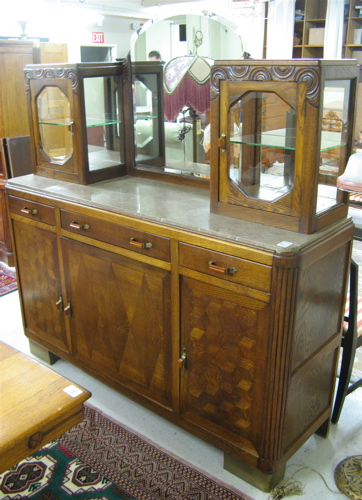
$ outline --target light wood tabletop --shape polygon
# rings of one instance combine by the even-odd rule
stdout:
[[[91,396],[90,392],[28,356],[16,350],[0,341],[0,474],[15,465],[21,460],[27,457],[83,420],[83,403]]]

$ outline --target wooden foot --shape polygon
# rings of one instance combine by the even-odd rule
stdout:
[[[283,479],[285,472],[285,466],[277,471],[273,473],[268,474],[238,460],[224,453],[224,469],[249,483],[263,491],[268,492],[272,489]]]
[[[50,365],[54,364],[59,358],[59,357],[54,354],[43,347],[36,343],[31,340],[29,340],[29,344],[30,352],[35,356],[42,360],[44,362]]]
[[[316,434],[322,437],[327,438],[329,434],[330,426],[330,420],[329,418],[317,429]]]

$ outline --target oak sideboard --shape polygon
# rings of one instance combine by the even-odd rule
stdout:
[[[79,367],[101,381],[222,450],[225,455],[225,467],[267,492],[283,477],[286,462],[315,431],[327,435],[332,406],[353,232],[352,220],[347,217],[309,235],[210,213],[208,190],[128,176],[87,185],[82,185],[35,175],[27,175],[9,180],[6,186],[25,334],[34,343]]]

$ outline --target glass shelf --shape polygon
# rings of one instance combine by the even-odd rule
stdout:
[[[158,119],[158,116],[156,115],[150,115],[148,116],[136,116],[135,119],[136,121],[145,120],[151,120]]]
[[[295,151],[295,137],[285,135],[285,130],[273,130],[261,134],[261,141],[256,141],[252,135],[244,136],[237,134],[230,138],[230,142],[236,144],[243,144],[253,146],[266,147],[270,147],[278,149],[283,149],[293,151]],[[323,131],[321,135],[321,146],[320,151],[322,152],[337,148],[339,148],[347,145],[347,143],[342,141],[340,133]],[[286,146],[286,142],[294,143],[293,147],[290,145]]]
[[[58,119],[39,120],[39,125],[52,125],[68,127],[72,125],[73,125],[74,122],[69,120],[70,119],[60,119],[56,118]]]
[[[243,144],[253,146],[267,147],[271,147],[280,149],[295,150],[295,137],[285,135],[285,130],[273,130],[261,134],[261,141],[256,141],[254,135],[241,136],[241,134],[237,134],[230,138],[230,142],[238,144]],[[286,142],[294,143],[294,146],[286,146]]]
[[[103,126],[114,125],[120,124],[122,123],[120,119],[116,116],[112,116],[108,117],[107,116],[101,117],[92,117],[88,115],[87,117],[86,115],[86,126],[87,128]]]

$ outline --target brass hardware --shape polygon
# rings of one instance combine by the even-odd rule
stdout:
[[[63,311],[64,307],[63,309],[63,298],[61,293],[60,292],[59,297],[58,301],[55,304],[57,308],[61,311]]]
[[[36,215],[38,214],[38,210],[36,209],[28,209],[27,207],[23,207],[21,210],[21,212],[22,212],[29,215]]]
[[[224,132],[219,139],[218,137],[218,146],[224,153],[226,150],[226,135]]]
[[[178,360],[179,368],[182,369],[180,368],[186,369],[186,348],[183,348],[182,351],[182,355],[180,359]]]
[[[73,136],[75,133],[74,124],[73,122],[69,124],[67,128],[68,128],[68,132],[69,130]]]
[[[82,230],[88,230],[90,228],[89,224],[79,224],[75,221],[72,221],[69,226],[75,229]]]
[[[67,307],[64,308],[64,315],[65,313],[68,317],[72,317],[72,313],[73,313],[71,305],[70,299],[68,299]]]
[[[130,245],[137,248],[142,249],[148,249],[152,248],[152,243],[149,242],[145,243],[139,242],[134,239],[136,238],[131,238],[130,241]]]
[[[215,265],[213,261],[210,261],[209,264],[209,269],[220,274],[228,275],[231,274],[235,274],[237,271],[235,267],[226,268],[219,266]]]

